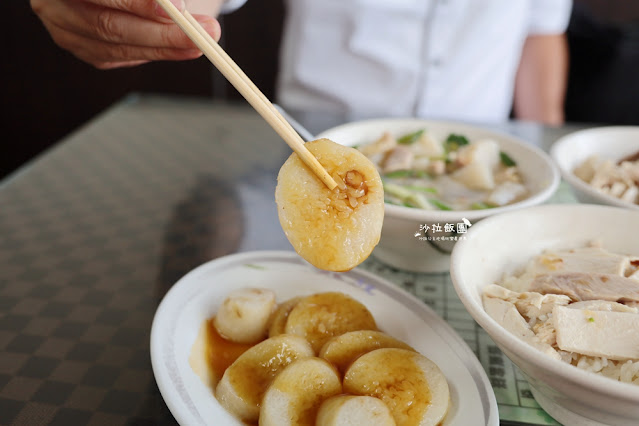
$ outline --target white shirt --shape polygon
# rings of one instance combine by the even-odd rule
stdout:
[[[220,8],[220,14],[225,14],[230,13],[241,7],[246,1],[247,0],[224,0]]]
[[[570,0],[287,0],[288,12],[283,35],[280,67],[277,85],[277,100],[284,108],[332,111],[348,115],[409,116],[482,122],[497,122],[507,119],[511,110],[515,75],[524,41],[529,34],[563,33],[567,25],[572,4]]]

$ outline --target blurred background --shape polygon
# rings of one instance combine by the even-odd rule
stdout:
[[[192,61],[155,63],[129,69],[102,71],[93,68],[57,47],[30,8],[28,0],[4,1],[0,7],[3,12],[2,36],[4,51],[0,73],[2,89],[0,168],[0,180],[129,93],[154,93],[213,98],[222,101],[241,102],[242,98],[204,58]],[[568,30],[571,63],[565,108],[567,121],[598,124],[624,124],[639,125],[639,0],[574,0],[573,14]],[[239,11],[221,18],[223,37],[221,43],[230,55],[263,92],[272,100],[278,63],[278,51],[284,12],[282,0],[257,1],[250,0]]]

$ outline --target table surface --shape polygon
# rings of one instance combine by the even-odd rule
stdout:
[[[176,424],[154,381],[149,354],[149,337],[154,313],[165,292],[185,273],[208,260],[231,253],[254,250],[292,250],[279,225],[273,194],[278,170],[291,151],[260,117],[245,105],[218,104],[204,100],[131,95],[96,118],[0,183],[0,424],[49,425]],[[545,149],[559,136],[582,126],[547,128],[531,123],[511,122],[494,128],[517,135]],[[419,296],[421,285],[448,286],[448,274],[411,274],[393,270],[370,259],[365,266],[383,275],[402,275],[401,286]],[[313,134],[344,121],[344,117],[299,114],[295,115]]]

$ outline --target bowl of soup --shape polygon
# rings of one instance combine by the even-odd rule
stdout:
[[[390,118],[352,122],[326,130],[315,137],[326,138],[361,151],[377,166],[384,185],[385,212],[380,242],[372,253],[375,258],[393,267],[416,272],[448,272],[451,252],[456,242],[466,238],[466,233],[477,221],[489,216],[520,208],[541,204],[553,195],[560,183],[560,174],[550,157],[534,145],[510,135],[463,123],[427,120],[414,118]]]

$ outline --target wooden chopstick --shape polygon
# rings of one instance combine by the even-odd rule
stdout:
[[[269,124],[323,183],[331,190],[335,188],[337,184],[320,163],[304,145],[304,141],[266,97],[252,82],[241,69],[201,26],[188,11],[181,11],[168,0],[156,0],[171,18],[194,43],[212,63],[251,105]]]

